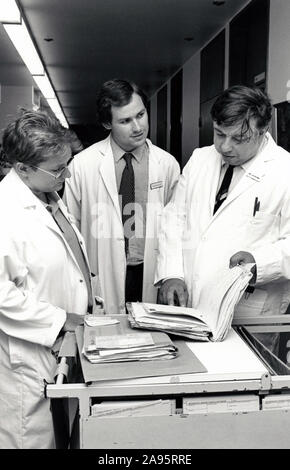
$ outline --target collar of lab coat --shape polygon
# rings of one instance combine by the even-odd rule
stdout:
[[[79,266],[75,257],[69,245],[63,236],[53,218],[39,198],[37,198],[26,184],[22,180],[18,175],[16,171],[12,168],[9,173],[2,182],[6,185],[6,195],[8,189],[8,196],[10,201],[18,207],[22,207],[26,210],[33,210],[36,218],[38,219],[50,229],[54,231],[57,235],[61,237],[67,249],[78,268]],[[73,217],[69,214],[65,205],[57,193],[58,192],[52,192],[51,194],[53,198],[57,203],[60,209],[70,223],[74,223]],[[86,253],[83,248],[83,240],[80,234],[75,230],[87,263],[88,265],[88,261]],[[15,216],[17,218],[17,212]]]
[[[33,193],[30,189],[22,180],[18,175],[16,171],[12,168],[8,175],[6,177],[6,183],[10,193],[10,201],[16,202],[18,206],[21,206],[25,209],[35,209],[37,212],[46,223],[48,225],[55,229],[54,225],[51,221],[51,216],[46,209],[45,206],[39,198],[33,194]],[[52,192],[51,194],[53,198],[67,217],[68,214],[65,206],[56,192]]]
[[[246,172],[236,186],[235,186],[219,209],[214,215],[212,219],[213,220],[234,200],[241,194],[253,185],[259,183],[264,177],[266,172],[267,162],[271,161],[276,159],[277,154],[276,150],[277,146],[273,139],[269,133],[266,134],[267,142],[264,147],[257,155],[253,160],[252,164],[246,165]],[[216,194],[212,193],[211,198],[211,210],[213,211],[214,204],[215,200],[215,195]],[[216,156],[221,163],[222,158],[220,154],[216,151]],[[219,176],[217,171],[217,181]],[[217,169],[221,168],[218,164]]]
[[[17,205],[21,206],[26,209],[35,208],[40,209],[44,209],[43,213],[47,212],[44,207],[44,206],[37,196],[35,196],[31,190],[23,181],[19,176],[16,171],[12,168],[9,173],[6,177],[6,188],[10,193],[10,201],[17,203]]]
[[[126,151],[119,146],[115,141],[111,135],[110,143],[112,150],[115,162],[117,163],[118,161],[122,159]],[[133,151],[129,152],[127,152],[132,154],[137,162],[140,163],[147,149],[147,147],[146,143],[140,147],[138,147]]]
[[[61,233],[58,227],[55,223],[51,215],[47,210],[45,206],[40,199],[35,196],[28,186],[24,183],[15,170],[12,168],[9,173],[2,182],[6,185],[6,190],[5,194],[8,194],[9,200],[12,204],[18,207],[22,207],[26,210],[33,210],[36,217],[51,229],[63,238]],[[51,194],[54,199],[65,216],[71,223],[74,223],[73,217],[68,214],[66,207],[56,191],[51,193]]]
[[[115,164],[111,144],[110,135],[105,139],[99,143],[98,149],[101,154],[105,157],[102,162],[100,168],[100,173],[104,183],[111,198],[120,220],[122,222],[117,185],[115,175]],[[157,170],[161,155],[154,151],[154,147],[150,140],[146,139],[147,144],[149,149],[149,181],[148,188],[151,182],[156,182],[158,178],[158,170]],[[157,197],[157,192],[151,191],[150,196]]]

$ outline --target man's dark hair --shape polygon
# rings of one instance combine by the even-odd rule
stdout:
[[[16,162],[21,162],[27,164],[36,166],[47,158],[47,154],[62,152],[70,145],[69,139],[67,133],[67,129],[63,127],[57,119],[52,116],[40,111],[36,111],[21,109],[21,115],[9,124],[4,131],[3,136],[3,150],[5,159],[11,166]]]
[[[130,101],[132,97],[133,93],[138,94],[141,98],[145,107],[147,106],[147,98],[145,94],[135,83],[124,80],[118,79],[114,79],[104,83],[101,88],[97,96],[97,117],[100,124],[111,124],[112,119],[111,106],[121,107],[127,105]]]
[[[217,99],[213,105],[211,111],[212,118],[218,125],[231,126],[241,123],[241,133],[244,134],[250,129],[250,119],[253,118],[256,120],[256,125],[258,130],[264,129],[268,126],[271,119],[272,111],[272,106],[269,97],[260,89],[256,87],[252,88],[240,85],[236,85],[225,90]]]

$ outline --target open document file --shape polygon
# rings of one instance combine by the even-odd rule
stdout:
[[[205,287],[201,290],[198,304],[195,308],[191,308],[145,303],[134,303],[128,304],[129,320],[132,327],[150,330],[158,330],[185,337],[201,341],[222,341],[225,337],[231,325],[235,307],[241,298],[247,287],[252,276],[251,269],[252,265],[243,265],[228,269],[209,280]]]

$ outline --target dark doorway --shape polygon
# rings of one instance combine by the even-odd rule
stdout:
[[[170,121],[171,125],[170,130],[170,153],[176,158],[180,165],[182,164],[182,96],[183,76],[183,72],[181,69],[171,80],[171,100]]]
[[[211,119],[210,112],[212,105],[219,94],[223,91],[224,87],[225,50],[225,32],[224,30],[216,36],[201,52],[201,74],[200,97],[200,147],[213,144],[213,138],[212,121]]]
[[[157,146],[167,151],[167,84],[157,93]]]
[[[266,85],[266,78],[268,45],[269,23],[269,0],[255,0],[234,18],[230,24],[230,39],[229,62],[229,85],[243,84],[249,86],[258,86],[264,89]]]

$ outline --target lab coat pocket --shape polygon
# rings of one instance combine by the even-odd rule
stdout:
[[[279,218],[277,215],[260,211],[255,214],[255,217],[251,217],[250,223],[250,227],[251,233],[253,238],[252,241],[258,241],[263,237],[263,241],[268,240],[270,241],[277,238],[278,234],[279,226]]]
[[[11,386],[11,389],[7,391],[3,391],[1,386],[0,403],[0,449],[20,449],[22,442],[21,435],[21,431],[23,424],[22,414],[21,385],[18,380],[17,382],[11,380],[12,377],[7,378],[2,376],[1,380],[5,380],[6,385]]]
[[[44,380],[49,383],[53,382],[57,365],[55,357],[52,354],[50,348],[45,347],[37,344],[11,337],[9,339],[9,357],[12,370],[16,373],[21,374],[24,379],[26,384],[31,384],[27,387],[34,388],[34,396],[42,397],[44,392]]]
[[[236,316],[242,316],[257,315],[261,315],[264,307],[267,296],[267,292],[264,290],[256,288],[253,293],[249,294],[245,293],[236,307],[234,312]]]

